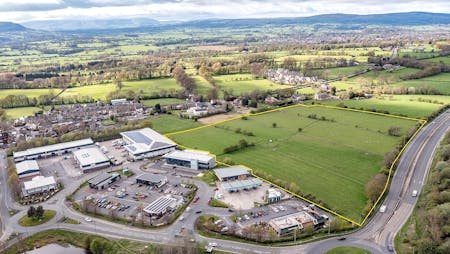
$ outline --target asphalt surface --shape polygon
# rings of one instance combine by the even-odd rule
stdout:
[[[6,161],[4,157],[4,151],[0,151],[1,182],[0,187],[0,209],[2,234],[0,240],[6,241],[11,233],[18,232],[28,235],[47,229],[58,228],[96,234],[114,238],[125,238],[161,244],[172,244],[177,240],[174,236],[183,228],[194,233],[188,237],[201,241],[214,242],[218,244],[218,249],[238,253],[248,252],[265,253],[324,253],[329,249],[338,246],[354,246],[367,249],[374,253],[388,253],[387,245],[393,244],[393,238],[412,212],[417,200],[411,194],[413,190],[420,191],[423,185],[435,151],[441,140],[450,127],[450,111],[446,111],[422,129],[410,143],[401,157],[396,171],[393,176],[389,191],[383,203],[387,206],[386,212],[382,213],[375,211],[373,216],[360,230],[346,236],[346,240],[338,242],[337,237],[300,245],[285,247],[273,247],[216,239],[205,238],[197,234],[194,229],[194,221],[199,215],[194,212],[200,210],[204,213],[216,214],[220,216],[230,215],[226,209],[209,207],[207,201],[213,194],[213,190],[202,181],[193,181],[198,187],[199,202],[190,204],[191,210],[182,215],[186,218],[182,221],[177,221],[171,225],[160,229],[145,230],[118,224],[94,218],[92,222],[83,221],[85,216],[70,208],[64,201],[64,197],[75,190],[81,183],[93,176],[91,174],[85,175],[68,186],[44,204],[44,209],[52,209],[57,212],[56,216],[49,222],[35,227],[25,228],[17,224],[18,219],[26,214],[27,208],[13,202],[6,183]],[[69,217],[77,220],[83,223],[76,225],[57,222],[64,217]],[[9,216],[8,209],[21,210],[13,216]]]

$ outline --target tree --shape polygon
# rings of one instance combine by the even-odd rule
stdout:
[[[119,79],[117,79],[115,83],[116,83],[116,86],[118,90],[121,90],[123,88],[123,84],[121,80]]]
[[[44,210],[42,206],[41,205],[37,207],[35,213],[35,217],[39,219],[42,219],[44,215]]]
[[[36,214],[36,210],[34,206],[30,206],[27,212],[27,217],[30,218],[34,218]]]
[[[155,104],[155,110],[157,113],[161,113],[161,106],[158,102],[158,104]]]
[[[90,251],[94,254],[103,254],[105,250],[105,243],[102,241],[98,239],[93,239],[95,240],[92,240],[89,247]]]
[[[272,123],[272,127],[275,128],[277,127],[277,123]]]
[[[388,130],[388,135],[393,136],[397,136],[395,137],[401,136],[401,128],[397,126],[391,126]]]
[[[385,184],[387,180],[387,176],[384,174],[380,173],[376,175],[366,184],[365,189],[366,196],[372,201],[375,202],[382,192],[384,188]]]

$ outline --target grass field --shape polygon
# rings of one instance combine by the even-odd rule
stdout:
[[[53,210],[44,210],[43,218],[40,220],[34,218],[30,218],[26,215],[20,219],[19,218],[18,224],[25,227],[28,227],[40,225],[47,222],[53,218],[55,216],[56,212]]]
[[[161,133],[167,133],[184,130],[193,128],[201,126],[202,125],[198,122],[192,120],[180,118],[178,116],[172,115],[162,115],[150,118],[152,123],[152,129],[153,129]]]
[[[231,75],[214,76],[214,79],[217,83],[221,90],[227,90],[231,89],[235,95],[239,95],[243,93],[249,93],[255,90],[260,90],[265,91],[270,90],[274,90],[287,88],[292,86],[284,85],[280,85],[272,82],[266,79],[255,79],[249,74],[235,74]]]
[[[17,108],[12,108],[4,109],[8,118],[11,119],[17,119],[21,117],[31,116],[43,109],[36,107],[21,107]]]
[[[393,84],[393,85],[398,87],[402,86],[411,87],[419,87],[423,86],[435,88],[439,90],[442,94],[450,95],[450,73],[442,73],[440,74],[420,79],[403,81]]]
[[[387,131],[390,126],[399,126],[404,134],[417,122],[364,113],[358,113],[335,109],[329,109],[321,107],[295,107],[256,116],[251,116],[246,120],[239,119],[192,131],[169,136],[179,143],[188,147],[210,151],[218,156],[219,160],[229,157],[235,162],[249,167],[258,172],[264,172],[268,177],[295,183],[304,195],[311,194],[325,203],[327,207],[356,221],[361,221],[361,212],[367,201],[364,191],[364,187],[367,181],[380,170],[384,154],[393,148],[400,138],[387,136]],[[238,143],[242,138],[256,145],[233,153],[224,154],[224,148]],[[247,136],[234,132],[237,128],[253,132],[254,136]],[[323,116],[334,121],[315,120],[307,116],[311,114],[317,114],[318,118]],[[272,127],[275,122],[276,128]]]
[[[337,247],[330,250],[325,253],[326,254],[370,254],[373,253],[367,250],[355,247],[349,247],[345,246],[343,247]]]
[[[323,104],[335,106],[341,103],[349,107],[369,109],[386,110],[395,115],[406,115],[410,117],[421,118],[425,118],[433,112],[437,110],[445,104],[450,103],[450,96],[422,95],[385,95],[370,99],[360,100],[354,100],[334,101],[322,102]],[[435,101],[444,104],[432,103],[423,101],[422,99]]]
[[[447,65],[450,64],[450,56],[447,56],[443,57],[437,57],[429,59],[425,59],[421,61],[430,62],[441,63],[441,62]]]
[[[61,90],[59,89],[0,89],[0,99],[2,99],[9,95],[25,95],[29,97],[30,98],[36,97],[36,98],[42,95],[47,95],[51,93],[55,94],[54,95],[58,94]]]
[[[145,105],[148,106],[153,106],[157,104],[164,105],[168,105],[173,104],[182,103],[186,102],[186,100],[174,98],[162,98],[158,99],[153,99],[140,101]]]
[[[323,71],[323,76],[328,80],[339,78],[341,78],[360,71],[367,69],[367,67],[362,65],[358,66],[354,66],[344,67],[331,68],[325,69]]]

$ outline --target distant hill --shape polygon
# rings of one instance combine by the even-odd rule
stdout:
[[[128,18],[126,19],[104,19],[82,20],[46,20],[25,22],[21,24],[26,27],[39,30],[58,31],[88,30],[117,29],[142,27],[158,25],[160,24],[157,20],[146,18]]]
[[[27,30],[24,26],[11,22],[0,22],[0,32],[10,32],[23,31]]]

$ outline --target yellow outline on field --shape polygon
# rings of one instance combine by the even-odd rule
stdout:
[[[362,226],[370,216],[381,200],[386,192],[391,180],[392,173],[395,165],[411,141],[426,124],[426,120],[383,113],[369,111],[363,110],[346,108],[334,106],[330,106],[318,104],[312,105],[298,104],[274,109],[257,113],[252,113],[241,115],[217,122],[185,130],[164,134],[168,138],[178,145],[179,147],[190,150],[195,150],[203,152],[206,152],[211,155],[216,159],[217,163],[226,166],[232,166],[217,160],[217,156],[209,151],[194,149],[181,145],[174,141],[168,136],[186,133],[232,121],[246,117],[261,115],[296,107],[307,107],[305,108],[318,107],[342,110],[377,115],[390,117],[414,121],[421,123],[420,127],[416,131],[402,148],[389,169],[388,178],[382,192],[372,207],[362,221],[359,223],[317,203],[290,191],[285,188],[278,185],[253,173],[254,170],[244,165],[239,165],[248,169],[253,176],[278,188],[302,200],[315,205],[325,211],[358,226]]]

